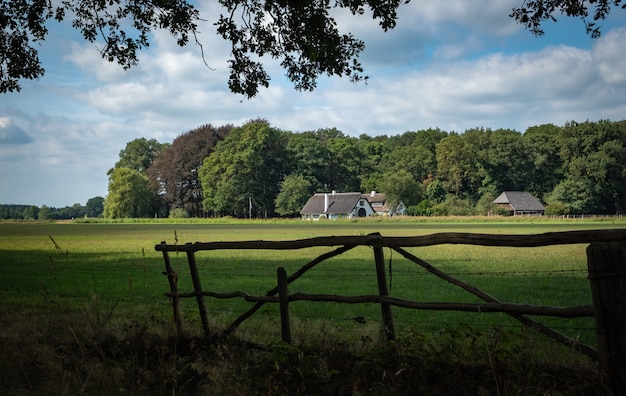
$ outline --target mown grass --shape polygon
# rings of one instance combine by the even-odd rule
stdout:
[[[308,223],[297,221],[190,221],[175,224],[168,221],[105,223],[0,223],[0,258],[3,264],[0,352],[21,363],[1,367],[12,394],[31,391],[43,393],[116,393],[113,386],[138,394],[147,393],[166,394],[205,391],[215,394],[243,393],[248,394],[330,393],[341,394],[408,394],[429,389],[465,393],[524,392],[537,385],[537,394],[566,385],[572,394],[592,394],[603,387],[594,362],[522,327],[504,314],[476,314],[392,309],[399,341],[389,346],[380,336],[380,310],[379,306],[295,302],[291,307],[294,344],[290,348],[280,343],[278,307],[268,304],[236,330],[234,337],[217,344],[201,342],[197,310],[193,298],[182,303],[184,335],[173,333],[171,308],[163,293],[168,290],[161,253],[154,252],[154,244],[228,240],[282,240],[334,235],[364,235],[375,231],[388,236],[420,235],[448,231],[519,234],[586,229],[625,228],[626,222],[530,219],[499,221],[474,218],[463,221],[383,221],[379,220]],[[578,245],[525,249],[445,245],[410,250],[416,255],[443,270],[476,285],[503,301],[564,306],[591,304],[584,246]],[[221,292],[240,290],[253,294],[264,294],[276,284],[276,268],[283,265],[289,274],[330,248],[314,248],[290,252],[262,251],[216,251],[197,254],[204,289]],[[352,295],[377,294],[372,251],[364,246],[322,263],[289,287],[291,292]],[[419,301],[479,301],[386,250],[392,296]],[[212,329],[219,331],[252,305],[242,300],[207,300]],[[596,345],[592,319],[540,319],[582,342]],[[185,255],[172,255],[173,265],[181,273],[180,290],[191,290]],[[62,379],[51,392],[44,391],[58,374]],[[444,383],[448,375],[459,375],[459,383]],[[115,364],[124,370],[115,369],[105,382],[105,372]],[[477,380],[462,374],[479,374],[487,379]],[[540,375],[553,370],[561,379]],[[250,342],[264,347],[250,350]]]

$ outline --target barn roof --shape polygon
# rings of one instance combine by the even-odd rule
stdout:
[[[527,192],[511,191],[507,191],[500,194],[493,202],[495,204],[510,205],[511,209],[517,211],[544,211],[545,207],[534,196]]]
[[[300,214],[306,215],[309,214],[346,214],[352,212],[352,211],[362,197],[361,193],[349,192],[351,193],[317,193],[311,196],[300,212]],[[328,210],[324,210],[326,196],[328,196]]]

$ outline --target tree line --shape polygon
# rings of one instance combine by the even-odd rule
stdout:
[[[33,205],[0,204],[0,219],[29,220],[67,220],[85,217],[95,218],[102,216],[104,208],[104,197],[96,196],[88,200],[84,206],[78,203],[61,208],[51,207],[44,205],[40,207]]]
[[[503,191],[529,191],[546,205],[548,214],[621,214],[626,204],[626,121],[569,122],[562,126],[548,124],[530,127],[523,133],[509,129],[473,128],[461,133],[432,129],[410,131],[397,135],[351,137],[334,128],[294,133],[273,127],[266,120],[256,119],[239,126],[227,125],[216,127],[208,124],[182,134],[168,144],[142,138],[130,141],[120,153],[120,159],[109,172],[108,195],[104,202],[104,216],[109,218],[132,217],[214,217],[223,216],[264,218],[297,216],[307,199],[315,192],[379,191],[386,194],[391,203],[404,202],[412,215],[469,215],[499,211],[490,203]]]

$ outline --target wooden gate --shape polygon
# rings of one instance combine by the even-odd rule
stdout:
[[[223,334],[229,334],[266,303],[280,303],[282,339],[291,343],[289,319],[289,303],[295,301],[321,301],[345,303],[376,303],[380,305],[384,332],[389,341],[396,338],[391,306],[425,310],[449,310],[473,312],[503,312],[535,330],[593,358],[598,360],[600,367],[608,372],[615,390],[626,390],[626,229],[559,232],[527,235],[498,235],[467,233],[442,233],[411,237],[385,237],[377,233],[364,236],[320,237],[307,239],[284,241],[246,241],[195,243],[168,245],[165,241],[154,247],[163,254],[170,290],[166,295],[171,299],[175,323],[180,330],[179,298],[196,298],[204,334],[208,336],[210,331],[204,297],[227,298],[242,298],[255,304],[226,328]],[[592,293],[592,306],[556,307],[506,303],[472,285],[445,273],[409,252],[404,248],[430,246],[441,244],[457,244],[508,247],[535,247],[568,244],[590,244],[587,248],[588,275]],[[288,277],[283,268],[277,268],[277,284],[263,296],[252,296],[244,292],[218,293],[203,290],[194,252],[229,249],[234,250],[288,250],[310,248],[320,246],[339,247],[314,259]],[[378,295],[347,296],[306,294],[302,293],[289,294],[288,285],[321,262],[349,251],[358,246],[372,246],[377,277]],[[461,288],[481,299],[485,303],[419,302],[395,298],[389,295],[384,264],[383,248],[389,248],[436,276]],[[577,317],[594,317],[598,348],[583,344],[531,318],[526,315],[572,318]],[[178,290],[178,274],[173,270],[169,255],[172,251],[186,253],[194,291],[182,292]]]

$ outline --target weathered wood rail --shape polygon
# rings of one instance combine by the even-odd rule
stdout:
[[[169,245],[164,242],[155,246],[155,250],[163,253],[170,290],[166,295],[171,299],[176,326],[180,330],[179,298],[196,298],[204,332],[207,336],[211,333],[203,297],[224,298],[242,298],[255,304],[224,330],[225,335],[230,333],[266,303],[280,303],[282,339],[291,343],[289,320],[289,304],[294,301],[315,301],[353,304],[362,303],[380,303],[383,329],[388,339],[392,341],[396,337],[391,310],[391,306],[425,310],[451,310],[471,312],[503,312],[528,326],[597,360],[601,368],[608,373],[614,389],[620,392],[626,390],[626,229],[602,230],[558,232],[527,235],[501,235],[466,233],[438,233],[424,236],[402,237],[385,237],[379,234],[360,236],[335,236],[283,241],[245,241],[203,242]],[[569,244],[590,244],[587,248],[588,275],[592,293],[592,306],[554,307],[506,303],[467,283],[443,272],[407,251],[403,248],[431,246],[441,244],[457,244],[508,247],[536,247]],[[290,250],[310,248],[319,246],[338,247],[334,250],[316,257],[289,277],[283,268],[277,268],[277,286],[268,291],[265,296],[252,296],[244,292],[218,293],[203,290],[194,254],[199,251],[224,250]],[[288,294],[288,285],[296,280],[309,270],[323,261],[349,251],[358,246],[368,246],[373,248],[378,284],[378,295],[353,296],[315,295],[300,293]],[[383,248],[389,248],[435,275],[482,299],[486,303],[415,302],[391,297],[388,290],[384,262]],[[540,323],[526,315],[564,317],[594,317],[598,344],[597,350]],[[178,274],[173,269],[168,255],[172,252],[186,253],[194,292],[180,292],[177,286]]]

